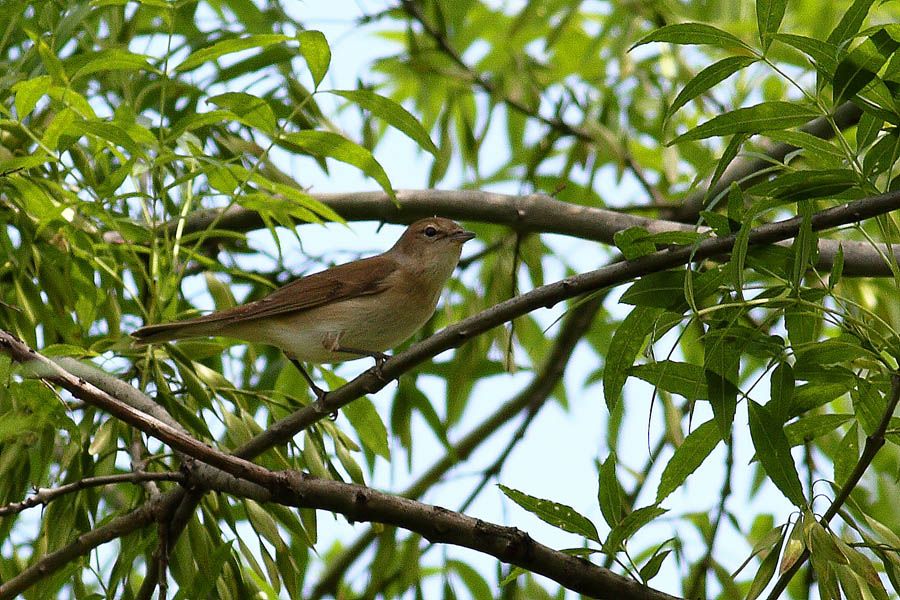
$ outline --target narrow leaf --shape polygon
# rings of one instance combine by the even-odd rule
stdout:
[[[786,0],[757,0],[756,5],[757,19],[759,35],[763,49],[767,50],[772,41],[772,37],[778,30],[784,17],[786,5]]]
[[[792,127],[800,125],[819,116],[818,112],[810,107],[788,102],[774,101],[776,102],[766,102],[749,107],[738,109],[715,117],[677,137],[670,144],[740,133],[758,133],[764,131]]]
[[[684,483],[688,476],[692,474],[714,450],[722,439],[717,424],[713,421],[708,421],[698,427],[687,436],[682,444],[676,450],[663,471],[657,491],[656,501],[657,505]]]
[[[367,397],[362,397],[344,407],[342,411],[357,432],[363,445],[376,454],[390,460],[390,452],[387,439],[387,430],[372,402]]]
[[[568,532],[580,535],[593,541],[599,542],[599,537],[595,527],[592,522],[569,506],[551,501],[534,497],[503,485],[499,484],[501,491],[517,504],[547,523]]]
[[[664,360],[635,366],[629,370],[629,374],[648,382],[661,389],[681,396],[689,400],[699,400],[708,398],[703,368],[692,364],[669,360]]]
[[[701,23],[680,23],[665,26],[650,33],[633,45],[630,49],[652,42],[664,42],[685,45],[712,45],[727,49],[740,48],[748,48],[739,38],[727,32],[713,26]]]
[[[783,429],[782,423],[773,418],[768,409],[754,401],[749,400],[749,420],[751,436],[757,455],[763,468],[777,488],[793,503],[800,508],[806,505],[801,483],[790,450],[790,446]]]
[[[673,114],[681,107],[738,71],[758,61],[757,57],[733,56],[721,60],[705,68],[692,78],[681,91],[667,111],[667,118]]]
[[[655,308],[638,306],[633,309],[616,330],[610,343],[603,375],[603,393],[608,408],[612,411],[619,399],[623,387],[628,377],[628,369],[633,365],[638,353],[643,346],[646,338],[654,328],[654,322],[662,311]]]
[[[297,132],[284,134],[280,139],[289,144],[295,146],[300,150],[321,157],[328,157],[355,166],[377,181],[385,192],[395,201],[396,197],[386,173],[382,167],[367,149],[337,134],[325,131],[306,130]]]
[[[626,514],[625,493],[616,475],[616,466],[617,460],[615,452],[611,452],[605,461],[600,465],[598,481],[598,501],[603,517],[609,526],[613,527],[620,523]]]
[[[239,38],[227,39],[216,43],[211,46],[197,50],[191,54],[175,68],[175,72],[182,72],[194,69],[205,63],[229,54],[256,48],[260,49],[290,40],[289,36],[281,34],[260,34]]]
[[[827,39],[828,42],[836,45],[852,37],[858,32],[868,13],[875,0],[855,0],[851,6],[843,16],[838,24],[830,34]]]
[[[439,152],[427,132],[417,119],[399,104],[392,100],[367,90],[338,90],[331,93],[344,97],[370,112],[390,125],[403,133],[418,144],[423,149],[437,157]]]

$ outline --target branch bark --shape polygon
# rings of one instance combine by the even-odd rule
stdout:
[[[476,221],[508,226],[518,232],[555,233],[613,245],[616,232],[638,226],[652,233],[675,231],[698,231],[693,225],[562,202],[544,194],[512,195],[474,190],[451,191],[443,190],[398,190],[396,205],[384,192],[310,193],[312,197],[333,209],[343,218],[350,221],[372,220],[406,225],[418,219],[437,214],[455,219]],[[844,248],[844,274],[848,276],[888,277],[894,275],[884,256],[900,256],[900,244],[875,246],[865,241],[823,239],[819,241],[819,258],[816,268],[825,271],[830,270],[839,246]],[[233,204],[226,209],[205,209],[192,212],[184,221],[183,234],[197,233],[211,227],[232,232],[248,232],[265,227],[259,213]],[[178,225],[178,220],[162,224],[160,234],[173,235]],[[104,239],[124,242],[117,233],[111,232]],[[214,232],[207,239],[215,239]]]
[[[38,376],[47,381],[60,385],[77,397],[103,409],[182,452],[224,470],[225,474],[210,474],[203,465],[186,465],[193,481],[208,489],[234,493],[233,480],[248,481],[264,489],[267,497],[261,499],[297,507],[310,507],[343,514],[353,522],[370,521],[393,525],[411,530],[434,542],[448,543],[474,549],[555,580],[564,587],[595,598],[619,598],[627,600],[675,600],[674,596],[657,591],[582,559],[554,550],[535,541],[519,529],[493,524],[439,507],[383,493],[361,486],[311,477],[296,471],[272,471],[209,447],[158,420],[127,405],[92,384],[69,373],[7,332],[0,330],[0,345],[15,361],[35,367]],[[48,557],[39,560],[40,568],[32,567],[0,587],[0,598],[7,598],[23,591],[47,573],[62,567],[69,560],[88,551],[99,543],[114,539],[123,528],[103,527],[83,535],[74,543]],[[149,523],[165,504],[177,502],[178,494],[168,494],[115,521],[129,531]]]
[[[390,381],[422,362],[444,351],[458,347],[470,339],[506,322],[543,307],[551,307],[560,302],[580,295],[620,284],[645,275],[728,253],[736,243],[736,235],[713,237],[692,246],[682,246],[657,252],[632,260],[623,261],[539,287],[495,306],[446,328],[429,338],[388,359],[381,367],[381,377],[373,368],[328,394],[324,402],[306,407],[273,424],[235,452],[238,457],[253,457],[273,446],[284,443],[305,428],[363,395],[379,391]],[[811,218],[811,227],[815,232],[867,219],[900,208],[900,192],[892,192],[821,211]],[[795,237],[803,221],[799,216],[784,221],[762,225],[750,231],[749,246],[770,244]]]

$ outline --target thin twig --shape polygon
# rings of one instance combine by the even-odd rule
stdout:
[[[818,521],[822,526],[827,527],[831,520],[836,516],[871,464],[878,452],[885,443],[885,435],[893,415],[900,400],[900,375],[894,373],[891,378],[891,388],[887,406],[879,424],[873,432],[867,436],[863,450],[853,470],[826,511]],[[768,599],[773,600],[779,598],[793,577],[810,556],[809,550],[805,548],[800,556],[779,578],[770,592]]]
[[[180,483],[185,482],[185,474],[177,472],[154,472],[137,471],[104,476],[88,477],[53,488],[38,488],[33,495],[19,502],[10,503],[0,507],[0,517],[9,516],[39,505],[46,505],[62,496],[90,488],[123,483],[142,483],[152,481],[168,481]]]

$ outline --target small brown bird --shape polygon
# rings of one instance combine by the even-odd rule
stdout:
[[[278,347],[296,365],[321,401],[325,392],[317,387],[298,361],[320,364],[341,362],[368,356],[374,358],[378,367],[386,358],[384,351],[395,347],[413,335],[433,314],[441,292],[459,261],[462,245],[475,236],[450,219],[434,217],[417,221],[409,226],[392,248],[379,255],[346,263],[293,281],[259,300],[199,317],[175,322],[145,326],[131,333],[140,343],[154,343],[193,337],[223,336]]]

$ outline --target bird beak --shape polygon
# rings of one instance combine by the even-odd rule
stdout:
[[[463,230],[458,230],[451,234],[451,239],[460,241],[460,243],[464,243],[476,237],[474,233],[469,231]]]

